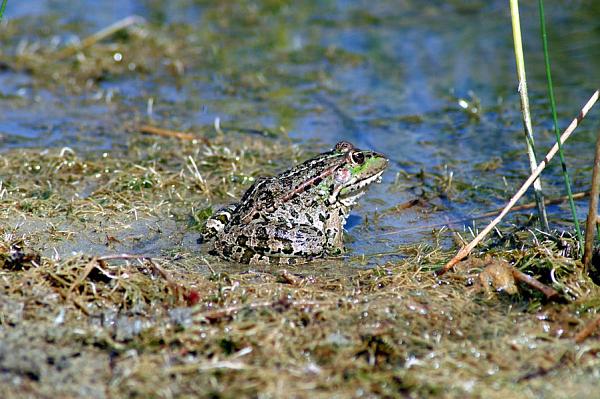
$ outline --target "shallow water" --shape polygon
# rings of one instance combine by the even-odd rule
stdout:
[[[49,76],[0,67],[0,130],[4,149],[27,147],[66,147],[95,152],[123,147],[128,141],[127,123],[139,120],[180,130],[207,129],[218,117],[223,125],[283,132],[310,152],[318,152],[343,139],[387,154],[391,161],[390,170],[355,212],[350,224],[351,246],[355,253],[393,252],[401,244],[432,240],[430,226],[461,220],[502,205],[526,176],[527,168],[521,125],[508,9],[505,1],[461,2],[376,1],[242,2],[169,1],[71,2],[31,0],[25,2],[9,1],[4,19],[19,23],[16,35],[2,39],[3,52],[14,54],[39,40],[42,46],[62,47],[132,14],[143,16],[152,27],[183,40],[151,70],[140,71],[143,60],[131,59],[126,52],[110,61],[128,66],[129,73],[109,73],[88,84],[78,86],[49,82]],[[599,3],[591,1],[547,3],[549,35],[561,127],[565,127],[598,84],[597,72],[600,68]],[[536,6],[522,5],[521,11],[530,92],[539,158],[552,143]],[[593,155],[592,146],[600,124],[600,112],[595,110],[566,147],[566,155],[576,191],[588,190]],[[563,195],[559,165],[555,161],[543,178],[549,196]],[[430,200],[429,206],[394,212],[386,210],[425,193]],[[569,218],[565,206],[553,206],[548,209],[554,224]],[[182,59],[184,74],[173,74],[167,61]],[[495,160],[496,168],[482,170],[480,164]],[[586,203],[578,202],[579,217],[584,218]],[[422,169],[427,175],[424,182],[414,176]],[[451,190],[440,193],[439,185],[450,184]],[[467,112],[460,104],[478,108],[476,112]],[[450,225],[460,229],[462,221]],[[414,175],[407,179],[400,171]]]
[[[408,397],[586,397],[596,387],[600,371],[596,332],[580,345],[574,341],[597,315],[599,289],[580,272],[574,259],[561,256],[570,241],[527,246],[544,235],[523,231],[507,235],[510,249],[486,251],[493,257],[468,261],[441,279],[430,272],[453,254],[453,232],[482,227],[485,220],[472,221],[470,217],[502,205],[527,175],[506,1],[260,1],[152,0],[95,1],[9,0],[4,22],[0,26],[0,274],[0,378],[2,397]],[[236,265],[205,256],[197,242],[200,223],[209,208],[237,197],[257,171],[275,173],[344,139],[387,154],[392,163],[381,184],[374,186],[351,215],[348,226],[349,259],[328,259],[289,267]],[[600,1],[546,2],[561,126],[565,126],[598,84]],[[539,154],[552,143],[534,2],[522,6],[530,88]],[[566,147],[575,192],[588,188],[600,112],[596,108]],[[512,283],[505,261],[559,290],[569,303],[554,303],[522,285],[514,296],[486,289],[492,273]],[[55,61],[65,47],[133,13],[148,21],[72,55]],[[141,135],[132,127],[141,122],[205,136],[214,146]],[[560,166],[554,161],[543,180],[549,196],[562,195]],[[565,205],[548,207],[553,226],[573,228]],[[528,214],[512,215],[507,223],[529,227]],[[196,160],[202,173],[194,174],[190,160]],[[216,135],[216,117],[226,133]],[[577,203],[582,218],[586,203]],[[421,203],[405,209],[417,197]]]

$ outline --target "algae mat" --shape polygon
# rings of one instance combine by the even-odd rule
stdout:
[[[488,241],[496,257],[503,256],[523,268],[536,270],[543,279],[552,268],[555,286],[569,303],[545,303],[540,294],[521,287],[517,295],[480,291],[472,283],[480,270],[478,264],[465,265],[440,281],[431,273],[453,254],[445,248],[427,243],[398,247],[398,257],[386,258],[375,267],[365,269],[363,256],[357,253],[344,260],[328,260],[296,268],[253,268],[224,264],[204,254],[196,242],[199,227],[213,202],[225,202],[227,193],[240,194],[255,171],[272,168],[266,160],[305,158],[298,148],[267,139],[240,137],[233,144],[214,132],[208,145],[133,135],[127,152],[81,155],[68,151],[10,151],[1,156],[2,253],[0,311],[0,374],[4,397],[330,397],[465,397],[586,397],[595,387],[598,376],[597,336],[576,345],[572,337],[592,318],[597,306],[598,291],[588,279],[578,276],[573,260],[560,254],[555,241],[541,241],[521,250]]]

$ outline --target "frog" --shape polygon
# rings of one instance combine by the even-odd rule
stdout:
[[[340,141],[330,150],[322,153],[275,176],[257,178],[252,185],[242,196],[239,202],[225,206],[208,218],[202,230],[201,241],[208,245],[208,253],[229,261],[251,265],[286,264],[300,264],[320,258],[341,256],[346,251],[343,243],[344,227],[351,210],[359,198],[363,196],[372,183],[381,181],[382,175],[390,162],[385,155],[371,150],[361,150],[348,141]]]

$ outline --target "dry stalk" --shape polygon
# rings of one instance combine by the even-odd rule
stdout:
[[[591,192],[589,204],[588,216],[586,222],[584,251],[583,262],[585,270],[588,271],[591,265],[592,260],[593,246],[598,209],[598,197],[600,193],[600,132],[597,137],[595,151],[595,156],[591,186]]]
[[[426,225],[410,227],[382,233],[378,233],[378,237],[382,236],[398,234],[415,231],[448,227],[459,223],[463,223],[495,216],[502,212],[503,208],[500,208],[490,211],[464,219],[456,219],[445,222],[437,223]],[[510,212],[515,212],[532,209],[537,206],[536,202],[530,202],[519,206],[515,206],[508,211]],[[569,200],[568,195],[544,200],[545,205],[554,205],[563,203]],[[415,199],[400,204],[392,209],[395,211],[403,210],[411,207],[417,204],[421,200]],[[590,194],[589,190],[584,192],[578,192],[573,194],[573,199],[578,200],[586,197]],[[596,223],[600,224],[600,217]]]
[[[580,343],[581,343],[595,331],[598,326],[600,326],[600,316],[597,316],[594,320],[586,325],[580,332],[575,335],[575,342],[579,344]]]
[[[488,224],[469,244],[465,246],[441,269],[436,273],[440,275],[444,274],[460,261],[470,254],[472,250],[503,218],[524,194],[545,168],[548,163],[557,153],[559,144],[556,142],[535,170],[523,184],[514,196],[510,200],[499,215]],[[567,140],[587,114],[591,108],[598,100],[600,94],[600,90],[596,90],[577,116],[565,130],[559,139],[561,144]]]
[[[547,299],[554,299],[560,296],[558,292],[552,288],[540,282],[536,279],[514,268],[511,268],[512,274],[515,279],[528,285],[533,288],[537,289],[545,295]]]
[[[136,24],[141,24],[145,22],[145,19],[137,15],[133,15],[122,19],[95,33],[85,38],[79,43],[67,46],[56,53],[53,58],[55,60],[60,60],[68,57],[83,49],[87,48],[119,31]]]
[[[156,135],[164,137],[175,138],[182,140],[189,141],[199,140],[206,144],[210,144],[206,138],[196,136],[196,135],[189,133],[167,129],[157,127],[148,125],[142,125],[137,128],[140,132],[148,134]]]

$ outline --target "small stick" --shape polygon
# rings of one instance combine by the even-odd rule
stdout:
[[[142,255],[122,254],[116,254],[114,255],[107,255],[95,258],[99,262],[114,260],[130,260],[147,261],[151,269],[162,277],[177,298],[181,292],[186,293],[190,291],[184,286],[175,282],[170,273],[169,273],[155,262],[151,257]]]
[[[512,268],[512,274],[515,279],[528,285],[540,291],[545,295],[547,299],[552,299],[558,297],[559,293],[552,288],[540,282],[536,279],[516,269]]]
[[[580,332],[575,335],[575,342],[579,344],[583,342],[587,337],[591,335],[598,326],[600,326],[600,315],[599,315],[591,322],[586,325]]]
[[[600,193],[600,131],[596,139],[595,158],[592,177],[588,216],[586,221],[584,253],[583,260],[584,270],[588,271],[590,268],[592,260],[593,249],[593,245],[595,234],[595,230],[598,211],[598,197]]]
[[[563,203],[569,200],[569,197],[565,195],[560,197],[549,199],[544,200],[545,205],[554,205],[558,204]],[[534,202],[530,202],[519,206],[514,206],[509,212],[513,212],[535,208],[538,205]],[[501,213],[503,208],[500,208],[495,210],[484,213],[476,216],[470,219],[478,219],[497,215],[497,214]],[[584,198],[590,194],[589,190],[584,192],[579,192],[572,195],[573,199],[576,200]]]
[[[78,51],[89,47],[123,29],[127,28],[132,25],[144,23],[145,19],[137,15],[133,15],[122,19],[91,35],[86,38],[79,43],[68,46],[55,53],[54,58],[56,60],[66,58],[74,54]]]
[[[467,256],[472,250],[503,218],[524,194],[531,184],[535,181],[558,150],[558,143],[555,143],[548,153],[517,192],[510,200],[499,215],[489,223],[487,227],[478,234],[478,236],[465,246],[441,269],[437,273],[437,275],[442,275]],[[561,144],[565,142],[573,132],[599,98],[600,90],[596,90],[588,101],[584,106],[578,115],[565,130],[561,136],[560,140]]]
[[[123,254],[114,254],[112,255],[108,255],[97,257],[98,262],[99,261],[121,260],[150,260],[152,259],[148,256],[143,255]]]
[[[383,236],[388,235],[399,234],[411,231],[417,231],[421,230],[439,228],[472,221],[497,215],[502,212],[502,208],[494,210],[468,218],[462,219],[456,219],[441,223],[436,223],[422,226],[418,226],[395,230],[383,233],[378,233],[378,236]],[[545,199],[545,205],[553,205],[563,203],[569,200],[567,195],[550,199]],[[513,212],[535,208],[538,205],[534,202],[530,202],[522,205],[511,208],[508,212]],[[392,209],[396,210],[396,208],[402,210],[412,206],[412,203],[418,203],[418,198],[398,205]],[[589,195],[589,191],[573,193],[573,199],[576,200],[582,199]],[[599,216],[597,223],[600,224],[600,218]]]
[[[143,133],[156,135],[164,137],[175,138],[188,141],[199,140],[208,145],[208,141],[206,138],[200,137],[190,133],[166,129],[148,125],[142,125],[136,128]]]

